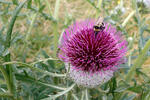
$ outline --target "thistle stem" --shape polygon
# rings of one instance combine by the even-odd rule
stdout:
[[[85,100],[89,100],[88,93],[88,89],[86,87],[85,94]]]
[[[84,95],[85,95],[84,91],[82,91],[81,100],[84,100]]]

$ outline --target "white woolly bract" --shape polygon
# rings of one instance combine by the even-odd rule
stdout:
[[[67,63],[65,63],[66,71],[67,69],[69,78],[71,78],[77,85],[81,85],[81,86],[90,88],[94,88],[102,84],[103,84],[111,79],[113,76],[114,71],[110,69],[111,70],[109,70],[98,72],[93,73],[81,71],[81,70],[74,69],[74,67]]]

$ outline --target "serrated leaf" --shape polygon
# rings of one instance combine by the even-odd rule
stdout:
[[[20,5],[16,7],[14,11],[10,22],[8,27],[6,41],[6,47],[8,47],[9,48],[11,40],[12,31],[16,20],[17,16],[26,2],[25,0],[24,2],[20,4]]]

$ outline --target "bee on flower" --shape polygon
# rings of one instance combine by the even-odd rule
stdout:
[[[126,47],[127,42],[123,39],[120,32],[119,32],[113,27],[109,24],[103,21],[102,22],[104,26],[102,28],[102,24],[100,24],[100,31],[96,31],[95,27],[97,24],[97,20],[87,19],[87,20],[76,22],[72,25],[67,28],[62,34],[60,39],[60,43],[59,47],[60,51],[57,56],[63,61],[64,61],[66,70],[68,71],[68,75],[73,81],[79,85],[86,87],[93,88],[104,83],[108,81],[112,78],[114,73],[118,68],[120,64],[124,63],[123,57],[124,57],[127,50],[127,45]],[[96,32],[96,37],[95,35]]]

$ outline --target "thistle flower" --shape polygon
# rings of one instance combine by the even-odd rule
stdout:
[[[64,31],[60,39],[60,43],[59,48],[60,48],[60,52],[58,55],[59,58],[65,62],[65,66],[68,71],[68,76],[75,82],[79,85],[86,87],[92,88],[104,83],[111,79],[113,77],[113,73],[118,69],[119,65],[119,64],[123,63],[123,56],[124,56],[127,49],[126,48],[126,42],[121,36],[120,32],[119,32],[109,24],[105,23],[105,28],[102,32],[101,30],[96,36],[93,27],[97,21],[89,19],[91,20],[87,20],[75,23]]]

